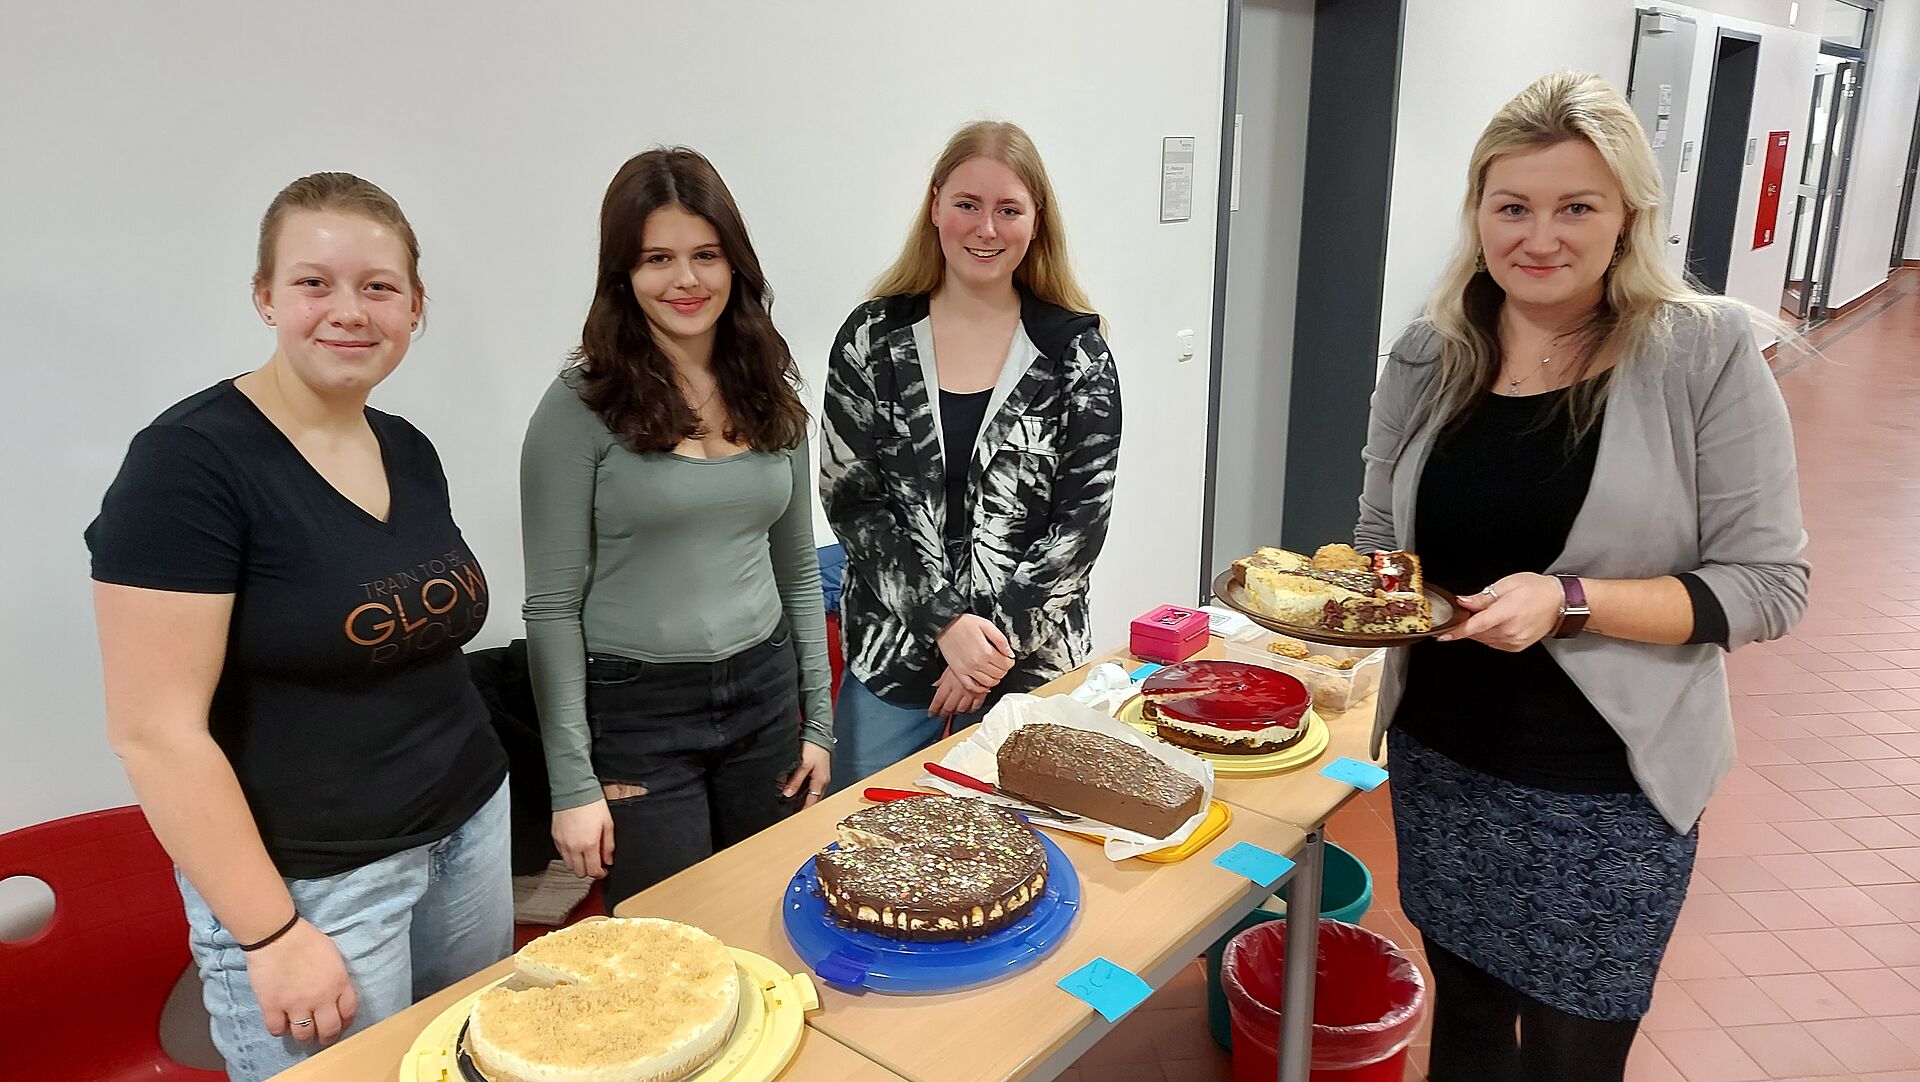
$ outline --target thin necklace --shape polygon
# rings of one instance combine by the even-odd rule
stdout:
[[[717,379],[707,393],[698,403],[689,405],[693,413],[699,414],[713,399],[718,392]],[[689,389],[684,379],[676,379],[682,394],[683,400],[690,400]]]
[[[1522,377],[1507,380],[1507,389],[1502,393],[1507,396],[1517,396],[1520,387],[1529,381],[1536,375],[1545,371],[1545,367],[1553,360],[1552,355],[1541,359],[1538,366],[1534,369],[1530,370]]]

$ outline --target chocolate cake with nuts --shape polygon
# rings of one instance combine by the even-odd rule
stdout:
[[[855,812],[838,824],[839,848],[822,851],[815,860],[819,888],[829,910],[846,925],[898,938],[930,941],[971,938],[991,933],[1020,919],[1046,891],[1047,855],[1035,831],[1010,813],[976,800],[944,796],[927,796],[889,802]]]
[[[999,786],[1016,796],[1031,799],[1117,827],[1156,838],[1166,838],[1201,809],[1203,796],[1199,783],[1140,748],[1104,734],[1042,722],[1013,730],[997,751]]]

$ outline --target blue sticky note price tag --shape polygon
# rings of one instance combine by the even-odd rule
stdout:
[[[1110,1022],[1116,1022],[1149,996],[1152,990],[1140,977],[1102,957],[1098,957],[1057,982],[1059,987],[1085,1002]]]
[[[1165,666],[1151,662],[1147,662],[1131,672],[1128,677],[1135,682],[1141,682]]]
[[[1388,773],[1384,768],[1347,757],[1342,757],[1322,768],[1318,773],[1322,775],[1364,791],[1371,791],[1388,779]]]
[[[1214,858],[1214,863],[1218,866],[1245,877],[1259,885],[1270,888],[1295,865],[1292,860],[1250,843],[1242,842],[1231,847]]]

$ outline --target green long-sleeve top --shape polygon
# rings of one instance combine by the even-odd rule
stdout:
[[[522,530],[526,577],[524,610],[533,687],[540,716],[553,810],[577,807],[600,797],[586,710],[587,655],[606,654],[659,663],[721,661],[767,639],[786,615],[800,664],[804,740],[831,748],[831,686],[818,559],[813,540],[808,446],[704,460],[668,452],[632,453],[580,399],[571,371],[552,383],[529,423],[521,458]]]

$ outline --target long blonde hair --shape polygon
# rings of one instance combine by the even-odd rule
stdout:
[[[1034,199],[1035,229],[1028,251],[1013,273],[1015,283],[1045,301],[1075,312],[1093,314],[1094,308],[1072,271],[1056,198],[1041,157],[1029,136],[1018,125],[1001,121],[978,121],[964,126],[952,136],[937,161],[916,218],[900,255],[871,287],[872,298],[903,294],[932,294],[943,282],[945,263],[932,215],[938,191],[957,167],[978,157],[997,161],[1011,169]]]
[[[1541,77],[1501,108],[1481,134],[1470,160],[1460,220],[1460,243],[1427,307],[1427,318],[1441,339],[1434,415],[1445,425],[1457,423],[1493,385],[1501,363],[1497,322],[1505,294],[1486,270],[1476,221],[1490,165],[1504,155],[1580,139],[1596,148],[1621,187],[1626,213],[1616,260],[1605,276],[1603,298],[1594,315],[1575,333],[1581,350],[1566,404],[1577,440],[1591,431],[1601,417],[1613,371],[1591,380],[1585,378],[1600,356],[1613,353],[1617,368],[1631,364],[1647,343],[1671,334],[1676,317],[1747,305],[1697,290],[1664,262],[1661,229],[1662,182],[1657,161],[1632,108],[1609,82],[1595,75],[1566,70]]]

